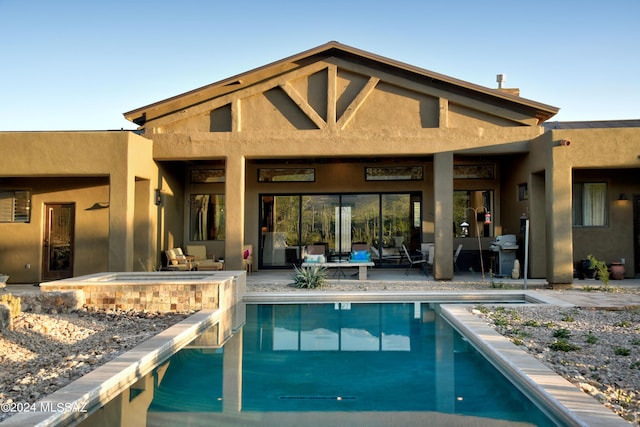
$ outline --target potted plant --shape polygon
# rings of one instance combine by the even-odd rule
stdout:
[[[607,265],[605,261],[597,260],[594,256],[590,254],[590,255],[586,256],[590,263],[590,268],[594,269],[596,273],[596,277],[600,279],[604,283],[605,287],[608,287],[609,279],[609,270]]]

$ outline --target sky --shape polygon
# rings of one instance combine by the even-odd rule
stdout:
[[[552,121],[640,119],[640,0],[611,0],[604,2],[569,0],[539,0],[535,2],[496,0],[489,2],[474,0],[328,0],[311,2],[304,0],[210,0],[152,1],[0,0],[0,131],[92,130],[135,129],[136,125],[124,119],[124,113],[233,76],[334,40],[369,52],[486,87],[497,88],[496,74],[506,74],[505,87],[518,87],[522,97],[561,108]]]

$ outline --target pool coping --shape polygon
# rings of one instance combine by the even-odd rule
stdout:
[[[4,420],[1,426],[34,426],[38,427],[67,425],[80,421],[117,396],[176,352],[187,345],[198,335],[222,319],[225,310],[213,309],[206,309],[193,314],[187,318],[143,342],[134,348],[68,384],[62,388],[35,403],[33,408],[64,408],[64,410],[28,412],[20,412]]]
[[[627,422],[581,390],[521,348],[499,333],[480,318],[470,313],[468,305],[454,305],[446,304],[440,306],[442,316],[469,341],[489,361],[518,387],[528,397],[552,409],[553,413],[547,415],[567,426],[588,426],[595,427],[628,426]]]

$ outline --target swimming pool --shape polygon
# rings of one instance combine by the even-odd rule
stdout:
[[[429,304],[395,303],[329,303],[325,304],[269,304],[247,305],[247,321],[241,334],[237,334],[221,348],[184,348],[160,368],[162,375],[155,388],[147,416],[147,425],[169,425],[176,422],[193,425],[299,425],[303,418],[306,425],[438,425],[515,425],[557,425],[551,420],[501,374],[437,313],[437,307]]]
[[[203,309],[38,402],[40,411],[19,413],[4,421],[3,425],[91,426],[257,425],[264,426],[334,425],[373,426],[406,425],[528,425],[532,423],[500,419],[486,402],[503,398],[501,381],[490,390],[477,386],[477,378],[504,376],[560,425],[603,427],[628,424],[622,419],[492,329],[488,324],[468,311],[468,304],[476,300],[504,304],[543,303],[561,305],[557,299],[519,292],[488,292],[483,295],[435,293],[346,293],[293,295],[289,298],[245,293],[242,303],[224,305],[227,309]],[[472,357],[483,366],[494,365],[502,374],[488,367],[490,374],[477,374],[458,366],[458,360]],[[52,404],[76,406],[84,411],[48,411]],[[469,408],[478,408],[483,415],[469,415]],[[406,366],[410,370],[399,377],[395,372]],[[413,376],[423,379],[422,383],[412,385]],[[272,359],[275,365],[268,365],[259,358]],[[400,394],[406,388],[413,390],[409,396]],[[404,378],[399,385],[393,385],[393,379]],[[439,365],[427,358],[435,355]]]

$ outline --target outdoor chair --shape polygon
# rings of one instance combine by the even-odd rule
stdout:
[[[410,270],[414,265],[418,265],[422,267],[424,273],[428,260],[424,258],[422,254],[416,254],[412,256],[409,252],[405,245],[402,246],[403,251],[409,262],[409,264],[405,272],[406,275],[408,275]]]
[[[165,251],[167,259],[167,264],[166,268],[169,270],[188,271],[193,269],[192,257],[185,256],[181,248],[173,248]]]
[[[459,256],[463,246],[462,244],[459,244],[455,252],[453,257],[454,269],[455,272],[458,272],[459,270],[457,263],[457,260]]]
[[[214,271],[223,270],[224,263],[219,262],[215,261],[215,254],[209,257],[207,257],[205,245],[187,245],[186,248],[188,255],[193,257],[193,261],[197,270],[202,271]]]

